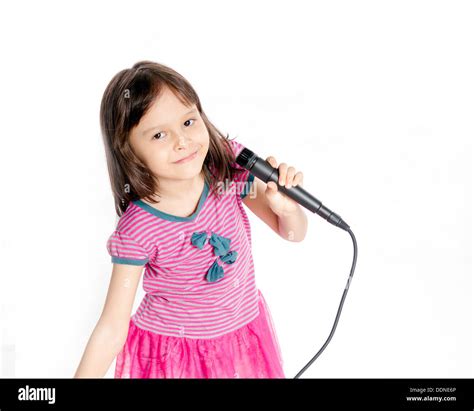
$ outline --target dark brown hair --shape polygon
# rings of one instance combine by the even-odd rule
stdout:
[[[144,60],[134,64],[132,68],[122,70],[113,77],[104,91],[100,108],[100,125],[105,148],[108,171],[115,204],[116,213],[120,217],[127,208],[131,200],[142,199],[153,202],[152,198],[158,191],[158,183],[150,170],[134,153],[129,142],[130,133],[160,94],[164,87],[168,87],[179,100],[186,106],[196,105],[210,135],[209,148],[203,166],[205,178],[209,186],[211,194],[218,195],[217,186],[220,182],[232,181],[235,173],[243,171],[231,165],[235,162],[228,136],[224,136],[208,119],[202,108],[199,97],[189,82],[181,75],[169,67],[152,61]]]

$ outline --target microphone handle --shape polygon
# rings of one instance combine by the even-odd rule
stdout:
[[[300,186],[295,186],[288,189],[284,186],[280,186],[278,183],[279,175],[279,170],[270,165],[268,162],[256,156],[252,165],[250,165],[249,170],[254,176],[266,183],[272,181],[276,183],[279,191],[291,198],[310,211],[317,214],[330,223],[346,231],[350,228],[348,224],[344,222],[340,216],[323,205],[320,201],[310,194]]]

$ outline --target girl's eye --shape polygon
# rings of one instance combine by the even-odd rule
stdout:
[[[162,134],[162,132],[159,132],[155,134],[152,138],[154,140],[161,140],[161,138],[157,138],[155,137]],[[189,121],[195,121],[195,119],[189,119],[185,121],[185,123]]]
[[[158,133],[156,133],[152,138],[154,141],[155,139],[159,140],[159,139],[155,137],[161,134],[161,132]]]
[[[188,119],[185,123],[189,121],[195,121],[195,119]]]

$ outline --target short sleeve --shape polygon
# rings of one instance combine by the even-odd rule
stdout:
[[[241,166],[236,162],[232,164],[235,168],[243,171],[235,174],[233,179],[237,192],[235,193],[243,199],[250,191],[254,180],[254,176],[246,169]],[[233,140],[228,140],[231,146],[235,160],[240,153],[245,147],[237,141]]]
[[[127,234],[117,230],[115,230],[108,239],[106,247],[111,258],[112,263],[135,265],[141,266],[146,264],[149,260],[148,252],[135,240]]]

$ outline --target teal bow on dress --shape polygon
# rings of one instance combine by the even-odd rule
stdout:
[[[221,236],[211,231],[211,235],[208,243],[214,247],[214,253],[216,256],[220,256],[224,255],[228,252],[230,245],[231,240]],[[202,249],[207,239],[207,234],[205,230],[201,232],[196,232],[192,234],[191,240],[192,244],[201,249]]]
[[[207,237],[207,233],[205,231],[203,232],[196,232],[192,234],[191,240],[192,244],[200,249],[202,249],[206,241]]]
[[[213,264],[208,271],[206,278],[208,282],[214,282],[224,277],[224,271],[222,267],[218,264],[218,259],[216,259],[216,260]],[[231,251],[221,258],[220,256],[220,260],[228,264],[230,264],[234,263],[236,259],[237,253],[236,251]]]
[[[228,264],[232,264],[236,261],[237,253],[236,251],[229,251],[230,244],[231,240],[221,236],[211,231],[211,235],[209,239],[209,244],[214,247],[214,254],[218,257],[208,271],[206,278],[207,282],[214,282],[224,277],[224,270],[218,263],[219,257],[222,262]],[[206,231],[192,233],[191,240],[193,245],[200,249],[204,247],[207,239],[207,235]]]

